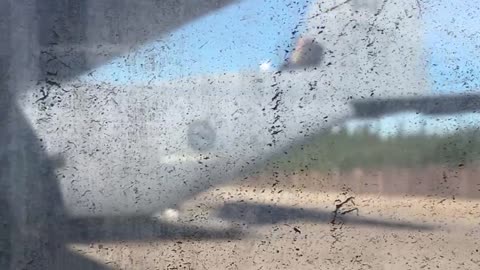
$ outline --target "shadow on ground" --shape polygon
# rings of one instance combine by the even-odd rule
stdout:
[[[346,225],[360,226],[379,227],[401,230],[434,230],[433,226],[426,224],[422,224],[402,222],[390,221],[383,219],[377,219],[362,217],[354,214],[359,212],[352,209],[343,211],[337,210],[336,212],[321,210],[306,209],[265,204],[251,203],[242,202],[240,203],[227,203],[217,211],[217,215],[221,218],[231,221],[245,223],[251,225],[262,225],[275,224],[289,222],[299,222],[303,221],[315,223],[342,223]]]

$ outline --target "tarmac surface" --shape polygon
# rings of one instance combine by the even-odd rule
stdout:
[[[178,237],[140,242],[118,242],[110,241],[69,245],[71,250],[114,269],[383,269],[480,269],[480,181],[475,176],[476,167],[448,168],[439,166],[415,170],[387,169],[367,172],[359,169],[348,173],[333,173],[305,172],[293,175],[263,174],[239,180],[232,184],[213,188],[186,202],[178,210],[178,217],[174,215],[158,217],[168,224],[195,226],[200,229],[207,228],[225,232],[225,238],[199,239],[194,235],[184,236],[180,233]]]

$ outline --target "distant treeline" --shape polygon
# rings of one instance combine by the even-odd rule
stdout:
[[[350,135],[344,129],[337,133],[324,134],[313,137],[301,144],[296,145],[273,157],[267,163],[267,168],[271,169],[292,170],[328,170],[332,169],[347,170],[355,168],[371,168],[394,167],[412,168],[435,164],[460,166],[480,160],[480,130],[461,130],[449,135],[400,135],[385,139],[371,133],[366,128]]]

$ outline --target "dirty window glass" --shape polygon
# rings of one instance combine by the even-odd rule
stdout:
[[[480,269],[480,168],[480,92],[480,1],[440,0],[112,0],[9,0],[0,3],[0,269],[421,269]]]

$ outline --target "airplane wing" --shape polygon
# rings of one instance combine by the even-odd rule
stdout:
[[[174,30],[198,18],[232,4],[237,0],[202,0],[193,2],[183,0],[179,1],[167,0],[163,1],[141,0],[136,1],[122,0],[101,0],[69,1],[39,0],[32,4],[16,3],[12,5],[10,16],[12,36],[9,42],[18,49],[11,53],[28,53],[20,50],[19,44],[29,44],[24,49],[33,57],[28,61],[41,69],[37,75],[39,80],[43,80],[51,75],[55,74],[56,79],[70,79],[92,70],[119,56],[135,51],[138,47],[155,39],[164,39]]]
[[[451,94],[447,95],[443,95],[403,98],[357,100],[352,102],[355,113],[355,117],[360,118],[378,118],[382,116],[403,112],[414,112],[427,115],[433,115],[452,114],[470,112],[478,112],[480,109],[480,95],[476,94]]]

